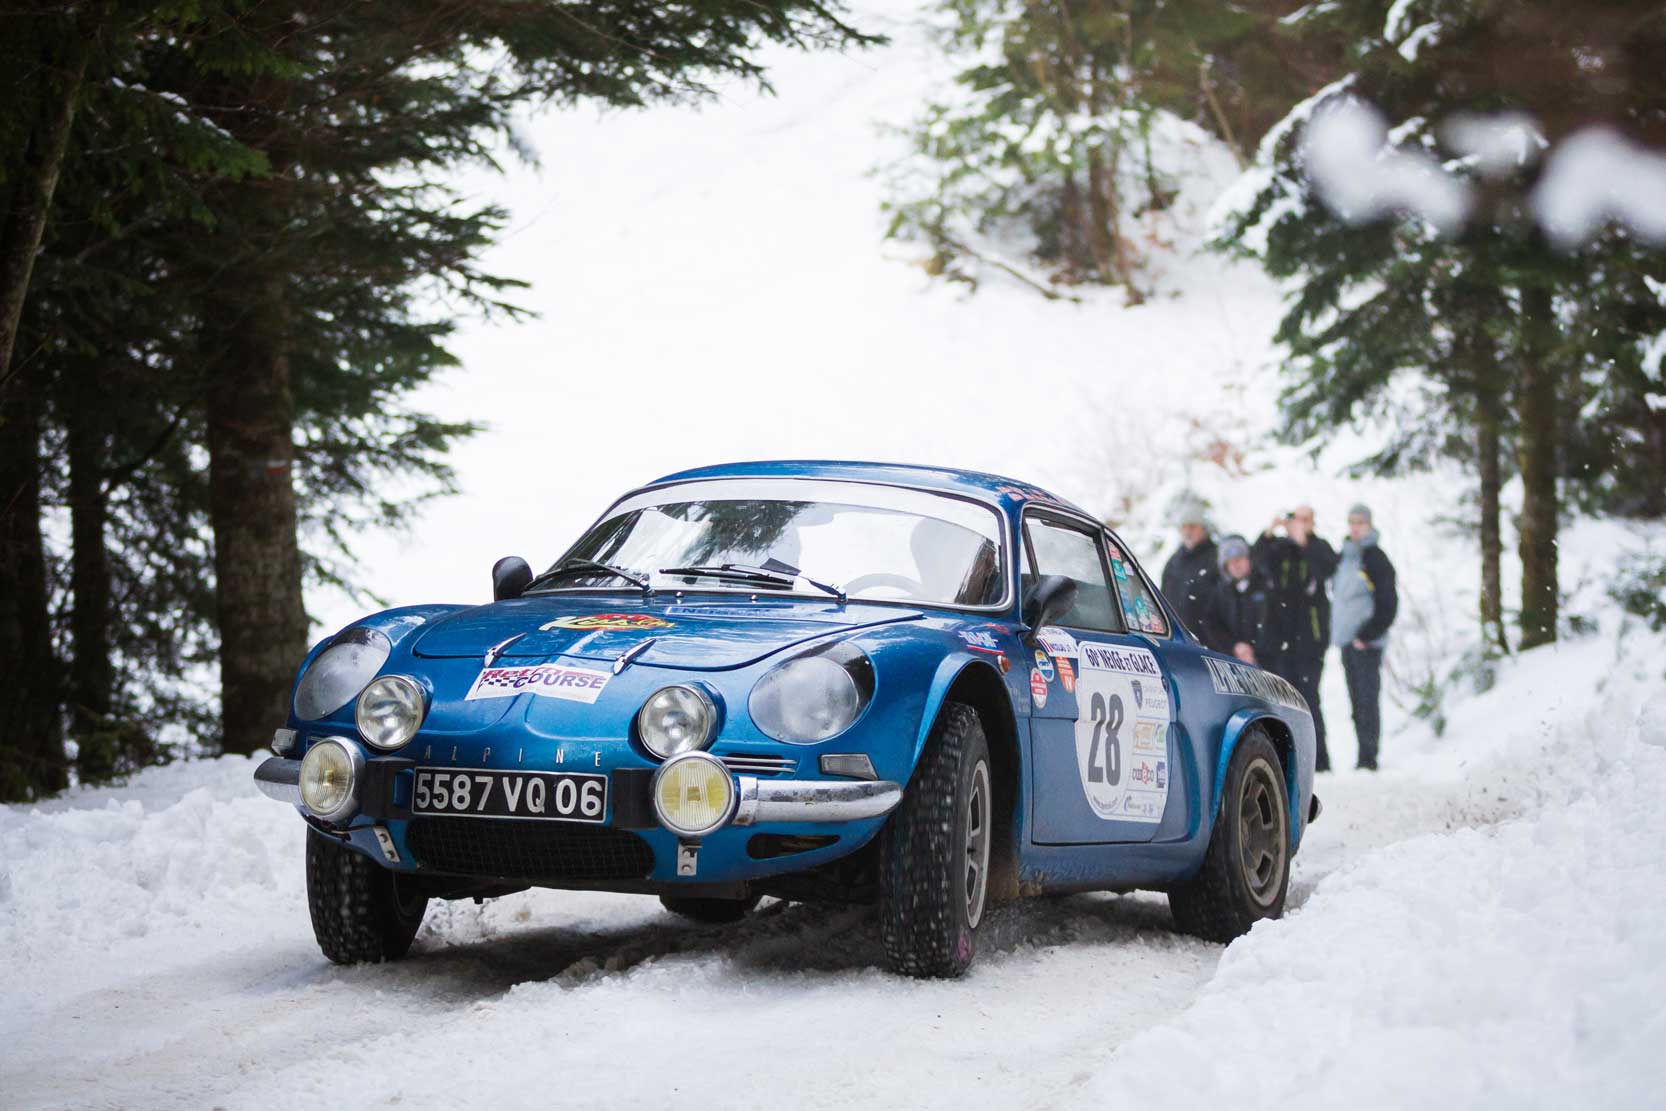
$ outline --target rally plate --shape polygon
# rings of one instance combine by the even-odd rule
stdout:
[[[415,770],[411,809],[414,814],[548,820],[602,824],[606,813],[608,776],[598,774],[453,768],[420,768]]]

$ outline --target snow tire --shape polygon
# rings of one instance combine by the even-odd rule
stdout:
[[[978,926],[986,915],[989,887],[988,866],[991,855],[991,767],[986,737],[977,712],[966,704],[946,703],[924,748],[905,796],[887,825],[880,846],[880,927],[888,966],[896,973],[922,978],[953,978],[964,974],[975,956]],[[979,879],[969,873],[968,863],[978,864],[972,847],[980,831],[984,841]],[[980,788],[982,792],[982,831],[976,827]]]
[[[1225,944],[1244,934],[1260,919],[1281,917],[1288,891],[1290,866],[1289,809],[1283,766],[1269,736],[1259,727],[1251,726],[1238,742],[1229,765],[1219,807],[1202,866],[1196,876],[1168,892],[1175,923],[1183,932]]]
[[[400,890],[399,876],[329,836],[309,827],[306,854],[306,872],[309,909],[316,939],[325,957],[337,964],[375,963],[400,959],[408,953],[426,910],[428,897]]]
[[[694,897],[660,896],[660,902],[666,910],[697,923],[708,924],[728,924],[743,920],[758,904],[759,897],[737,899]]]

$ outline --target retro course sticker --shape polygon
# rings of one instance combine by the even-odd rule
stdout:
[[[1156,657],[1146,649],[1083,642],[1080,646],[1079,672],[1075,682],[1078,709],[1075,738],[1079,776],[1086,800],[1101,819],[1155,824],[1161,821],[1165,809],[1170,778],[1167,737],[1173,714]]]
[[[571,629],[588,631],[626,629],[648,630],[673,627],[674,623],[647,614],[635,613],[602,613],[585,615],[570,615],[555,619],[540,626],[540,631],[550,631],[556,629]]]
[[[593,704],[612,676],[608,673],[591,669],[551,664],[483,668],[465,696],[465,701],[515,697],[523,693]]]

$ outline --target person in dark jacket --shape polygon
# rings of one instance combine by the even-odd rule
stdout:
[[[1195,633],[1200,633],[1218,575],[1216,542],[1210,537],[1203,503],[1191,497],[1182,501],[1177,515],[1181,546],[1166,562],[1161,577],[1161,592],[1177,612],[1183,625]]]
[[[1349,539],[1344,542],[1333,589],[1332,640],[1341,650],[1359,746],[1358,767],[1371,770],[1377,769],[1381,728],[1380,713],[1380,670],[1387,634],[1397,612],[1396,572],[1391,562],[1379,546],[1370,508],[1358,503],[1349,511]]]
[[[1253,550],[1254,561],[1271,582],[1273,621],[1279,642],[1279,673],[1301,692],[1312,713],[1316,735],[1316,771],[1330,770],[1325,725],[1320,703],[1320,680],[1331,637],[1331,608],[1327,588],[1338,564],[1337,552],[1314,532],[1315,516],[1312,506],[1300,506],[1288,515],[1276,518],[1257,540]]]
[[[1216,582],[1202,624],[1202,638],[1206,646],[1249,663],[1272,669],[1277,647],[1276,634],[1270,619],[1270,590],[1265,576],[1252,564],[1250,545],[1242,536],[1225,537],[1219,544],[1219,566],[1221,573]]]

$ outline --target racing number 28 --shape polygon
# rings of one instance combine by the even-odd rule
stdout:
[[[1118,732],[1124,721],[1124,706],[1120,695],[1113,694],[1107,699],[1103,693],[1094,692],[1090,701],[1090,717],[1093,725],[1088,763],[1088,775],[1091,782],[1117,785],[1120,780],[1120,744]],[[1100,760],[1102,741],[1105,755],[1103,765]]]

